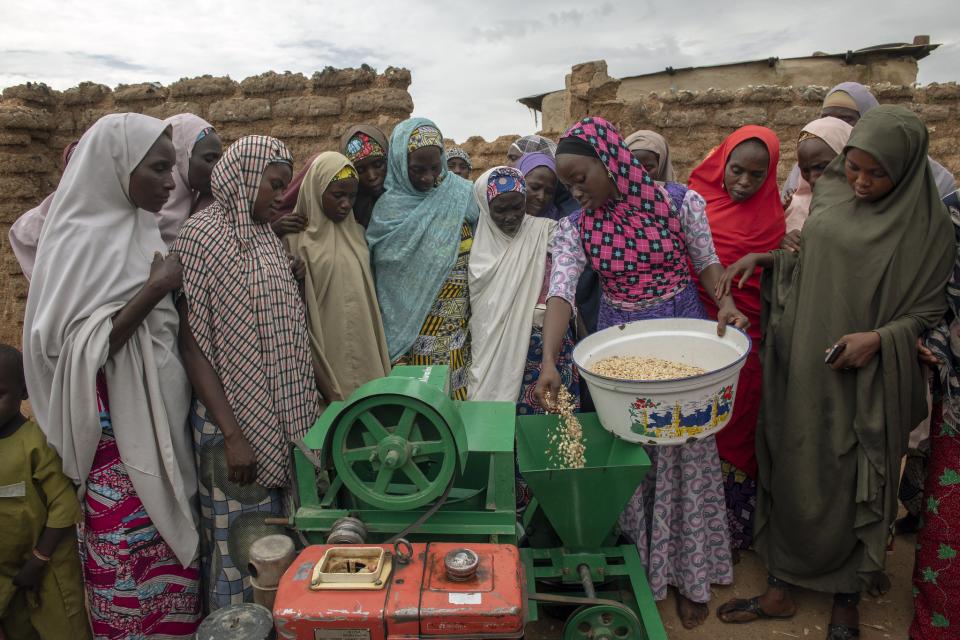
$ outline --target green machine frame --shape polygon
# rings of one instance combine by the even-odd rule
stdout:
[[[399,366],[389,376],[366,383],[345,401],[330,404],[303,440],[304,449],[294,448],[295,479],[299,503],[291,522],[312,543],[322,543],[336,521],[347,516],[361,520],[375,543],[405,530],[441,500],[443,505],[406,537],[411,539],[480,541],[517,543],[514,460],[515,404],[498,402],[462,402],[450,400],[447,391],[448,366]],[[318,490],[318,479],[330,480],[328,486]]]

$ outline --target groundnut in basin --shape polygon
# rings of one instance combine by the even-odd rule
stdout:
[[[751,347],[750,338],[742,331],[729,326],[724,337],[716,336],[716,322],[696,319],[659,319],[640,321],[612,327],[593,334],[579,343],[573,352],[574,359],[593,397],[601,424],[613,434],[631,442],[659,445],[673,445],[715,434],[726,425],[733,410],[738,376]],[[604,359],[616,356],[630,358],[655,358],[679,365],[701,369],[703,373],[662,380],[631,380],[595,373],[595,365]]]

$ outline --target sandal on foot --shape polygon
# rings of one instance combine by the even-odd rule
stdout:
[[[783,620],[792,618],[795,614],[785,615],[778,615],[768,614],[759,606],[759,597],[755,597],[748,599],[738,599],[732,600],[718,607],[716,615],[722,622],[730,624],[742,624],[756,621],[757,620]],[[756,617],[748,620],[727,620],[723,617],[733,613],[745,613],[752,614]]]
[[[877,598],[886,595],[892,587],[892,582],[890,576],[884,572],[879,572],[874,575],[867,591],[873,597]]]
[[[832,623],[828,625],[826,640],[852,640],[860,637],[860,631],[858,627],[853,627],[846,625]]]

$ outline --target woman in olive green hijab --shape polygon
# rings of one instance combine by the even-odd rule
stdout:
[[[945,286],[953,265],[954,247],[951,220],[940,200],[927,158],[928,131],[913,113],[901,107],[885,106],[873,109],[859,120],[842,154],[831,163],[817,185],[799,254],[781,250],[746,256],[728,269],[718,288],[723,290],[744,280],[759,266],[764,268],[763,402],[757,431],[758,505],[755,522],[755,546],[769,569],[768,591],[755,599],[730,601],[717,611],[722,621],[736,623],[771,617],[790,617],[796,611],[789,585],[835,594],[828,640],[844,640],[858,636],[858,594],[883,572],[890,528],[896,514],[900,463],[910,430],[926,416],[924,377],[917,358],[917,338],[941,318],[946,309]],[[826,365],[825,351],[836,357]]]

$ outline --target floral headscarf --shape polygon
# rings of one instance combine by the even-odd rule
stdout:
[[[369,157],[385,157],[386,153],[383,147],[373,138],[369,135],[361,131],[357,131],[349,140],[345,146],[344,153],[351,162],[356,162]]]
[[[443,150],[443,138],[441,132],[435,126],[429,125],[421,125],[412,132],[407,142],[407,151],[412,152],[418,149],[431,146],[438,147]]]
[[[526,194],[526,186],[524,177],[522,173],[516,169],[509,167],[497,167],[490,173],[487,181],[486,194],[487,202],[491,202],[495,198],[503,193],[517,192],[522,194]]]

